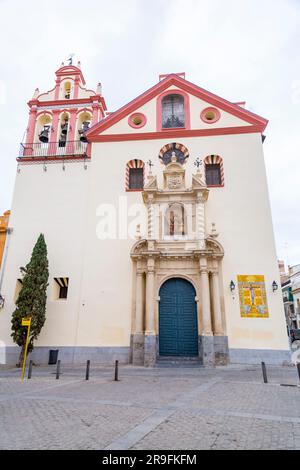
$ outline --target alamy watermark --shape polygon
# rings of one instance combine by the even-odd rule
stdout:
[[[142,203],[129,203],[127,196],[120,196],[116,204],[108,203],[103,203],[99,204],[96,210],[96,216],[97,220],[96,229],[96,235],[99,240],[112,240],[116,239],[123,240],[130,239],[145,238],[150,236],[154,239],[167,238],[188,238],[190,241],[196,239],[199,233],[197,235],[196,212],[196,205],[191,203],[172,202],[168,203],[147,205]]]

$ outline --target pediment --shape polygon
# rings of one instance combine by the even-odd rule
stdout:
[[[87,134],[88,141],[117,140],[129,140],[153,138],[160,137],[160,134],[169,138],[174,135],[203,135],[228,133],[253,132],[263,132],[267,124],[267,120],[245,109],[237,104],[231,103],[201,88],[174,74],[171,74],[157,84],[135,99],[90,128]],[[158,124],[158,116],[159,112],[158,105],[160,97],[169,93],[181,93],[189,104],[189,117],[186,121],[184,128],[161,129]],[[214,109],[218,119],[205,122],[203,119],[203,112],[208,109]],[[142,116],[142,122],[137,126],[130,121],[136,115]]]

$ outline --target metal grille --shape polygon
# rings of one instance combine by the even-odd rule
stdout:
[[[88,143],[79,141],[68,141],[63,143],[59,142],[41,143],[43,142],[21,144],[20,149],[19,158],[38,158],[57,157],[59,158],[65,156],[86,156],[87,147]]]
[[[184,105],[184,98],[180,95],[175,94],[171,94],[166,96],[162,101],[162,128],[181,128],[185,126]]]
[[[208,164],[205,169],[206,177],[206,184],[209,185],[221,185],[221,173],[220,164]]]
[[[143,168],[130,168],[129,171],[129,189],[143,189]]]

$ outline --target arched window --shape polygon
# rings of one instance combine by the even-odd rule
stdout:
[[[126,190],[142,190],[144,187],[144,162],[140,160],[136,159],[129,161],[126,166]]]
[[[185,127],[184,99],[183,95],[175,94],[169,94],[163,98],[161,103],[162,123],[162,128],[181,128]]]
[[[170,204],[165,213],[165,227],[164,232],[165,236],[170,237],[182,236],[185,235],[185,219],[184,206],[179,203]]]
[[[209,155],[211,156],[207,156],[204,160],[205,170],[205,178],[207,186],[223,186],[224,184],[224,175],[223,162],[221,157],[217,155]]]
[[[164,165],[168,165],[171,161],[172,154],[175,153],[177,160],[177,162],[183,165],[189,157],[189,152],[187,148],[182,144],[174,142],[165,145],[161,149],[159,153],[159,158]]]

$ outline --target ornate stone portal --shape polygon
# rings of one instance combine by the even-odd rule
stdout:
[[[216,241],[217,235],[214,226],[210,236],[205,232],[205,206],[209,193],[199,170],[192,178],[192,187],[186,188],[184,167],[173,159],[165,168],[163,188],[158,188],[157,179],[152,175],[143,193],[143,199],[148,209],[148,239],[139,240],[132,248],[131,255],[135,277],[133,288],[132,351],[132,362],[136,365],[154,365],[159,357],[159,291],[164,282],[171,278],[184,278],[194,286],[196,293],[198,324],[198,340],[199,362],[205,365],[226,364],[228,360],[228,344],[226,332],[223,297],[223,288],[221,280],[221,265],[224,252],[222,246]]]

